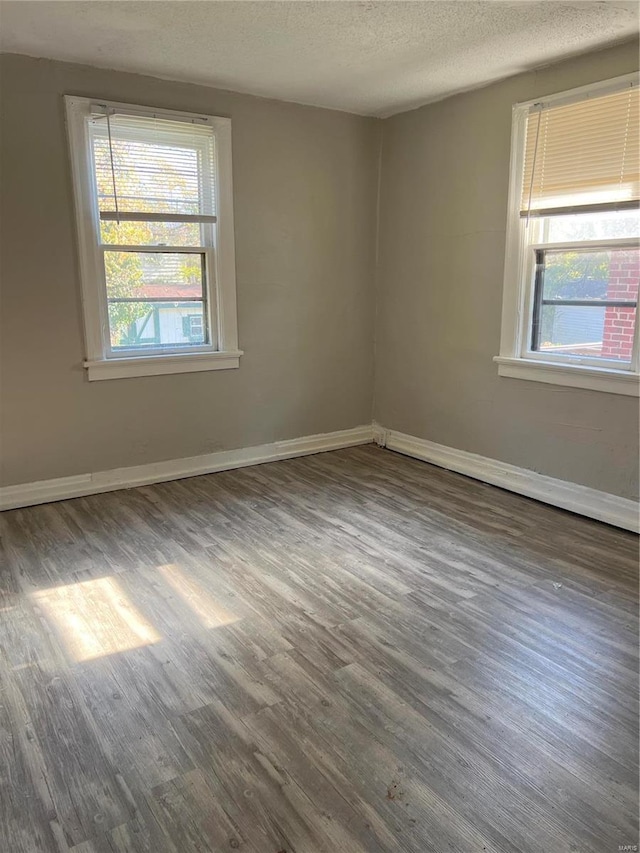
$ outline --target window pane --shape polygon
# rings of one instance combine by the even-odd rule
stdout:
[[[101,221],[100,226],[102,244],[133,245],[200,246],[204,244],[199,223],[164,222],[131,222]]]
[[[543,242],[574,242],[584,240],[597,240],[640,236],[640,211],[629,211],[615,212],[588,213],[565,216],[558,216],[548,217],[543,220]]]
[[[640,274],[640,251],[636,249],[616,249],[598,252],[548,251],[543,253],[544,265],[538,272],[536,287],[538,326],[534,323],[532,348],[544,352],[584,357],[616,359],[629,362],[632,355],[634,331]],[[565,304],[569,301],[594,304]],[[601,300],[612,304],[598,305]]]
[[[544,252],[543,291],[543,299],[598,299],[636,301],[638,294],[638,285],[640,274],[640,253],[638,249],[612,249],[599,251],[589,251],[553,250]]]
[[[111,344],[114,349],[151,349],[164,347],[195,346],[209,343],[203,306],[203,302],[187,302],[167,301],[151,302],[141,301],[109,302],[109,315]]]
[[[107,292],[108,298],[123,297],[138,299],[161,298],[179,299],[203,297],[203,266],[204,256],[199,253],[131,252],[104,251]]]
[[[197,345],[210,342],[202,307],[204,299],[204,256],[199,253],[104,252],[111,341],[112,347]],[[187,329],[182,318],[192,314],[198,316]]]
[[[546,305],[542,308],[539,352],[568,356],[615,359],[627,362],[631,359],[633,344],[633,332],[636,313],[636,308],[591,307],[560,305]]]

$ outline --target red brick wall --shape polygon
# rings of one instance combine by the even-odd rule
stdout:
[[[619,307],[606,307],[605,312],[602,352],[603,357],[627,360],[631,359],[633,344],[633,332],[636,309]],[[612,252],[610,264],[607,294],[607,299],[637,300],[640,275],[640,252],[635,250]]]

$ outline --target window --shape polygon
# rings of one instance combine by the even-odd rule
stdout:
[[[202,340],[204,333],[202,314],[187,314],[182,316],[182,333],[185,338],[192,341],[198,341]]]
[[[500,375],[637,396],[639,391],[637,310],[640,275],[640,117],[637,74],[623,78],[514,107],[509,211],[500,356],[496,357]]]
[[[241,354],[237,346],[230,119],[164,111],[81,98],[66,97],[79,242],[89,380],[238,367]]]

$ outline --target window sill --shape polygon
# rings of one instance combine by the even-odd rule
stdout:
[[[168,374],[205,371],[238,368],[242,351],[231,351],[227,352],[213,352],[116,358],[84,362],[84,366],[87,370],[89,381],[117,379]]]
[[[640,396],[640,376],[632,371],[559,364],[531,359],[497,356],[493,359],[498,365],[498,372],[500,376],[605,392],[636,397]]]

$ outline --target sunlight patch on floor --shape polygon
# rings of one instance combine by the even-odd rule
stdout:
[[[158,566],[158,570],[164,579],[193,611],[205,628],[214,628],[238,622],[239,617],[229,611],[204,589],[200,584],[174,564]]]
[[[60,637],[67,651],[75,661],[81,662],[155,643],[161,640],[161,636],[130,601],[115,578],[110,576],[39,591],[31,594],[32,601],[41,608],[49,622]]]

